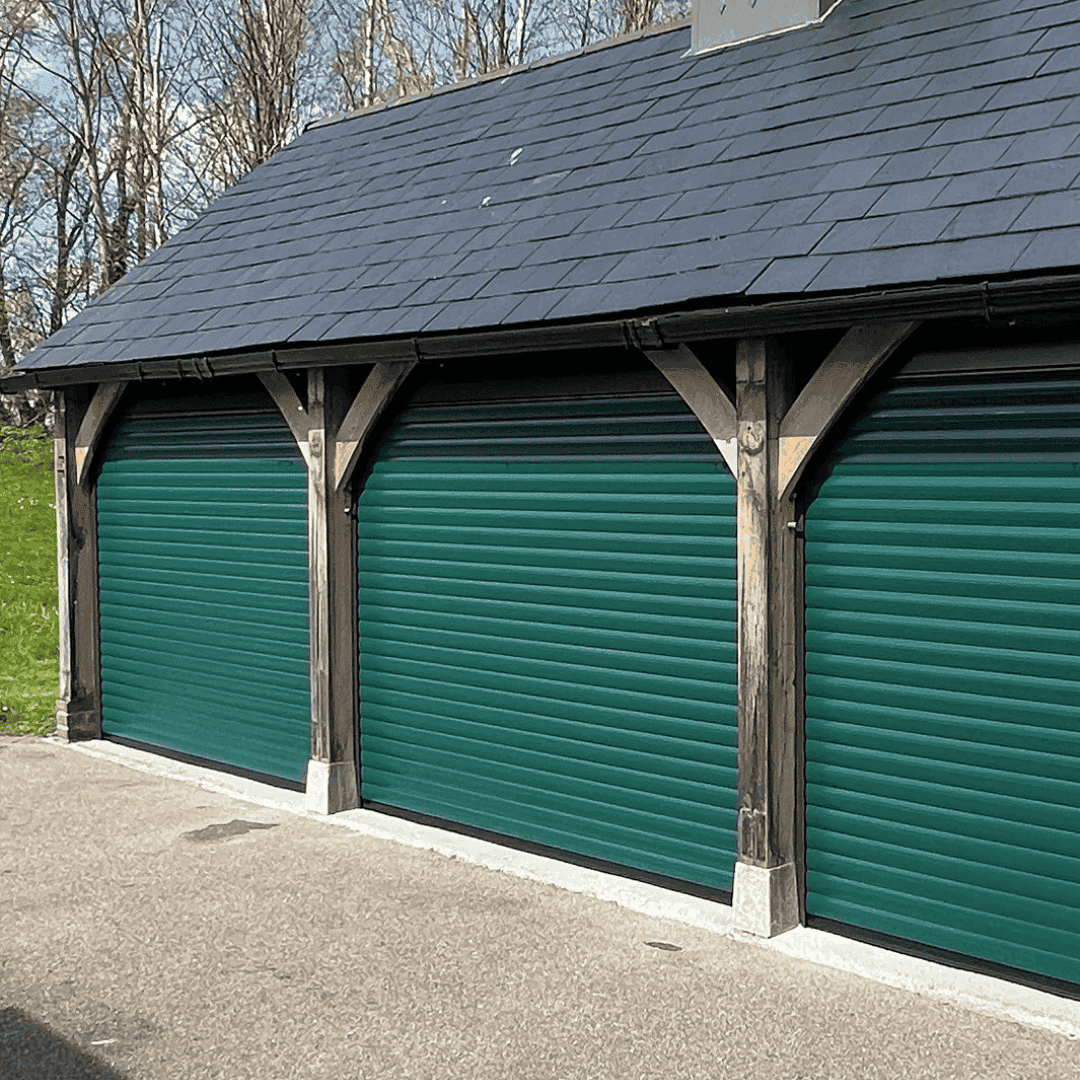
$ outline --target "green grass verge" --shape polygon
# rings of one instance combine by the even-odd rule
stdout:
[[[19,429],[0,424],[0,734],[47,734],[52,731],[59,679],[56,528],[52,441],[42,427]]]

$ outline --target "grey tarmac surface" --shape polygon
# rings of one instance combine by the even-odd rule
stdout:
[[[0,738],[0,1077],[22,1080],[163,1080],[307,1078],[582,1080],[709,1080],[924,1080],[1069,1080],[1080,1077],[1080,1040],[861,978],[707,930],[627,910],[616,904],[133,769],[45,740]],[[647,941],[678,945],[678,951],[649,947]]]

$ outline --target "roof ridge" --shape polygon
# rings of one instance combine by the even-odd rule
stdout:
[[[537,69],[660,34],[688,28],[692,22],[692,18],[687,16],[668,23],[652,25],[641,30],[614,36],[573,51],[539,58],[523,65],[499,69],[416,93],[356,109],[343,110],[328,117],[314,119],[303,125],[302,132],[332,125],[400,106],[496,80],[503,80]]]

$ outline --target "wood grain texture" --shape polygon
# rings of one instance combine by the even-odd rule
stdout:
[[[331,813],[358,805],[355,770],[355,743],[357,720],[357,626],[354,516],[351,491],[335,487],[330,463],[334,460],[336,436],[349,407],[347,373],[344,369],[315,369],[309,372],[306,442],[309,448],[308,473],[308,527],[311,665],[311,760],[333,767],[309,769],[309,781],[327,787],[325,791],[308,790],[311,807]]]
[[[781,496],[793,489],[812,453],[856,394],[874,373],[919,326],[916,320],[858,324],[849,330],[816,370],[780,424],[779,465],[777,494]]]
[[[738,474],[737,478],[739,735],[739,860],[761,867],[777,867],[793,861],[796,849],[796,749],[797,705],[794,692],[798,659],[795,650],[795,536],[787,525],[793,510],[789,500],[777,500],[780,420],[789,404],[790,365],[775,339],[745,339],[737,344]]]
[[[680,345],[674,348],[658,350],[645,350],[645,354],[679,394],[712,438],[732,475],[737,475],[736,424],[736,407],[726,393],[687,345]]]
[[[60,683],[56,711],[56,733],[63,742],[101,737],[100,663],[95,488],[78,483],[74,450],[92,402],[88,386],[79,386],[57,391],[58,411],[54,449],[56,488]]]
[[[292,432],[304,461],[310,468],[308,437],[308,432],[311,426],[308,414],[290,382],[281,372],[274,370],[258,372],[259,379],[278,407]]]
[[[85,484],[98,449],[106,425],[116,408],[128,384],[122,381],[104,382],[99,384],[81,421],[74,445],[75,480],[80,486]]]
[[[334,486],[336,490],[344,489],[362,452],[365,441],[374,426],[416,365],[416,361],[378,363],[373,367],[344,418],[337,433],[334,466]]]

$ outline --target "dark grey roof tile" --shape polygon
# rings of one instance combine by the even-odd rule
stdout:
[[[579,231],[583,233],[595,231],[601,231],[613,227],[628,211],[634,205],[629,202],[613,204],[604,204],[596,208],[581,221]]]
[[[211,331],[226,327],[232,327],[242,325],[252,321],[253,305],[240,305],[220,307],[211,312],[203,311],[198,313],[202,321],[196,326],[186,325],[180,320],[168,322],[169,329],[174,332],[183,333],[200,329]]]
[[[812,283],[810,289],[815,291],[888,285],[906,281],[927,281],[950,277],[961,277],[984,273],[991,274],[1007,272],[1027,243],[1026,239],[1009,236],[979,238],[834,256]]]
[[[1037,47],[1046,34],[1044,28],[1034,28],[1011,33],[1002,32],[997,36],[983,43],[976,57],[977,62],[984,62],[1006,58],[1010,56],[1026,53]]]
[[[1036,194],[1025,209],[1013,224],[1011,231],[1015,232],[1056,229],[1067,226],[1080,225],[1080,190]]]
[[[929,174],[937,176],[950,175],[991,169],[1005,154],[1010,148],[1014,140],[1012,135],[996,138],[981,138],[956,144],[934,165]]]
[[[814,292],[864,288],[877,284],[884,284],[884,268],[888,263],[891,253],[874,251],[832,255],[807,287],[807,291]]]
[[[547,318],[552,310],[572,289],[559,288],[546,289],[541,292],[527,294],[520,298],[520,302],[508,315],[505,321],[517,324],[539,322]]]
[[[817,165],[832,165],[843,162],[862,159],[875,156],[875,147],[882,143],[879,133],[867,132],[848,138],[834,140],[818,147],[814,160]]]
[[[1024,133],[1015,137],[1010,147],[998,162],[1002,165],[1023,164],[1051,160],[1064,156],[1080,137],[1080,122],[1069,125]]]
[[[168,325],[171,331],[181,333],[188,332],[204,328],[212,319],[216,312],[203,311],[193,311],[174,316],[169,319]],[[247,315],[247,309],[245,308],[245,319]]]
[[[506,234],[500,243],[513,244],[571,235],[589,216],[589,210],[576,210],[571,212],[530,219],[519,222]]]
[[[866,110],[862,113],[863,119],[858,125],[852,124],[846,134],[857,134],[862,132],[889,131],[899,128],[916,126],[926,119],[934,104],[933,100],[923,99],[904,100],[884,107]]]
[[[814,254],[832,254],[836,253],[865,251],[874,247],[878,238],[890,224],[890,219],[882,217],[850,221],[841,221],[834,224],[813,250]]]
[[[666,204],[666,209],[657,214],[653,220],[662,219],[675,219],[706,214],[722,202],[728,190],[727,185],[720,185],[688,191],[681,194],[676,192],[674,196],[670,193],[654,196],[650,199],[641,201],[636,209],[627,212],[625,223],[630,224],[637,221],[649,220],[645,207],[650,206],[657,210],[662,203]]]
[[[481,289],[476,294],[477,301],[485,300],[493,296],[518,295],[538,290],[558,284],[558,279],[566,273],[569,268],[569,263],[560,262],[532,265],[516,269],[502,269]]]
[[[965,238],[979,236],[996,236],[1007,232],[1032,199],[1028,195],[1016,198],[969,204],[961,209],[959,213],[941,234],[943,238]]]
[[[291,340],[302,340],[314,342],[330,338],[333,328],[342,321],[344,315],[340,312],[333,312],[316,316],[306,321],[300,329],[289,336]]]
[[[827,197],[823,192],[810,195],[797,196],[773,203],[754,225],[754,229],[781,228],[802,224],[808,221]]]
[[[1014,262],[1012,268],[1015,271],[1039,270],[1080,266],[1080,227],[1073,227],[1050,230],[1036,234],[1027,234],[1030,238],[1030,243]]]
[[[664,220],[667,211],[672,209],[680,200],[678,193],[674,192],[669,194],[617,205],[612,211],[622,211],[612,224],[618,224],[621,228],[647,222]],[[589,223],[585,222],[581,228],[584,232]]]
[[[769,259],[809,254],[830,229],[828,223],[814,223],[789,226],[773,230],[754,251],[755,256]],[[748,241],[758,235],[756,231],[745,235]]]
[[[874,247],[892,247],[927,244],[937,240],[957,214],[957,209],[950,207],[910,212],[897,215],[878,238]]]
[[[867,97],[865,104],[870,107],[883,106],[920,97],[930,82],[930,76],[918,76],[909,78],[904,78],[878,84]]]
[[[1015,134],[1051,126],[1064,111],[1067,102],[1059,100],[1034,104],[1009,110],[1000,119],[991,131],[990,135]]]
[[[943,146],[931,147],[894,154],[874,175],[874,184],[887,185],[896,185],[906,182],[926,179],[937,171],[937,167],[949,150]]]
[[[447,302],[437,311],[429,317],[422,327],[423,333],[437,333],[451,331],[459,329],[461,324],[461,312],[467,310],[467,306],[461,302]],[[335,331],[335,336],[339,336]]]
[[[462,305],[463,309],[460,318],[460,327],[468,328],[500,325],[521,302],[521,294],[495,296],[479,299],[466,307]]]
[[[1080,174],[1080,157],[1072,157],[1054,161],[1035,163],[1018,167],[1010,180],[1001,188],[1001,195],[1008,196],[1029,193],[1033,194],[1060,191],[1069,187]]]
[[[863,217],[874,203],[878,200],[885,190],[883,186],[874,185],[866,188],[834,192],[811,216],[810,221],[826,221],[839,222]]]
[[[1045,75],[1056,72],[1070,72],[1075,73],[1080,66],[1080,45],[1075,45],[1066,48],[1058,49],[1047,58],[1039,70],[1040,74]]]
[[[1059,116],[1057,120],[1057,126],[1070,124],[1080,123],[1080,96],[1069,102],[1064,110]]]
[[[951,178],[933,201],[933,205],[942,206],[961,206],[971,203],[989,200],[995,198],[1016,174],[1016,167],[1009,167],[974,173],[964,174]]]
[[[107,363],[126,358],[130,350],[130,344],[126,341],[112,341],[103,343],[94,347],[93,356],[93,363]]]
[[[824,177],[819,181],[814,190],[821,192],[834,192],[850,189],[862,188],[872,180],[875,175],[889,159],[883,155],[865,159],[842,162],[830,168]]]
[[[609,255],[575,260],[571,259],[559,264],[567,268],[564,274],[559,280],[559,289],[564,288],[599,284],[613,268],[621,262],[623,257],[619,255]]]
[[[1067,104],[1072,97],[1071,73],[1054,73],[1047,75],[1040,75],[1030,79],[1004,85],[996,89],[986,106],[990,110],[999,111],[999,115],[1004,115],[1004,111],[1063,99],[1062,104]]]
[[[568,291],[548,313],[547,318],[551,320],[577,318],[593,315],[599,311],[608,311],[613,310],[604,305],[614,286],[602,284],[586,285]]]
[[[452,277],[446,291],[440,295],[440,300],[449,303],[454,303],[470,300],[495,277],[494,272],[479,273]]]
[[[889,131],[879,132],[868,146],[867,156],[871,157],[884,155],[891,156],[928,148],[928,140],[937,128],[938,122],[934,121]]]
[[[936,245],[933,255],[935,261],[940,260],[940,267],[937,271],[937,278],[967,277],[979,274],[1001,274],[1016,268],[1016,262],[1028,244],[1028,236],[1004,236],[982,237],[953,241]]]
[[[747,290],[751,295],[798,293],[803,292],[828,260],[828,256],[805,255],[796,257],[774,259],[752,283]]]
[[[890,185],[868,212],[869,215],[893,214],[922,209],[930,206],[945,187],[948,181],[942,178],[932,178]]]

